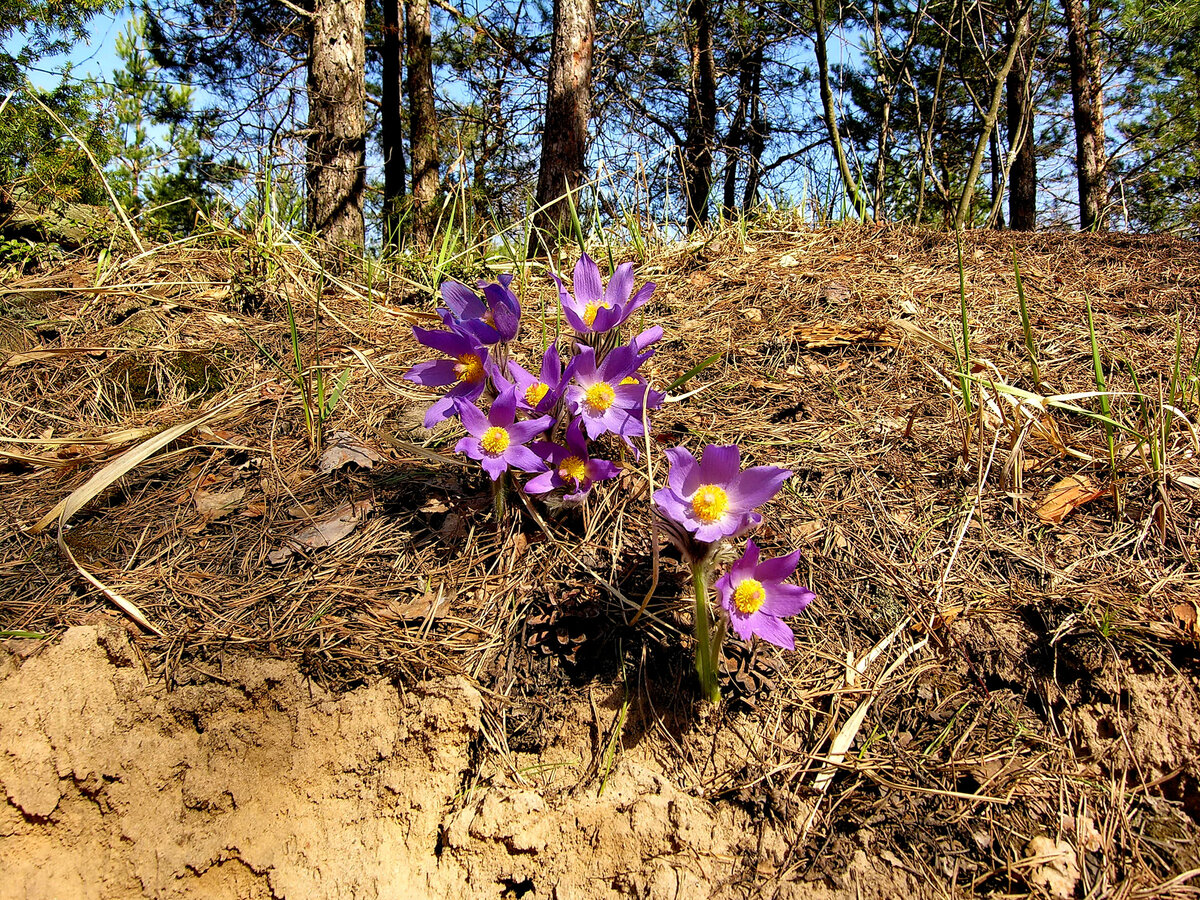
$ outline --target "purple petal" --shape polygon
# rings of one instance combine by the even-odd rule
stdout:
[[[682,447],[668,448],[665,453],[669,461],[668,486],[682,497],[690,496],[700,485],[698,463],[689,451]]]
[[[590,330],[595,333],[600,334],[605,333],[620,325],[626,317],[624,311],[618,307],[599,307]]]
[[[815,594],[807,588],[789,584],[780,584],[765,588],[766,597],[760,610],[772,616],[782,617],[800,614],[815,598]]]
[[[639,354],[653,344],[658,342],[662,338],[664,333],[661,326],[655,325],[646,329],[633,338],[629,345]]]
[[[760,611],[746,618],[751,619],[751,626],[754,633],[764,640],[775,645],[788,650],[795,650],[795,638],[792,629],[778,618]]]
[[[689,525],[691,512],[690,504],[684,504],[674,491],[668,488],[663,488],[656,491],[653,496],[654,503],[666,517],[685,526]]]
[[[742,614],[734,608],[731,609],[727,608],[729,623],[736,634],[744,641],[749,641],[755,633],[755,616]]]
[[[582,308],[588,303],[598,303],[602,300],[603,289],[598,266],[585,252],[574,269],[573,286],[576,301]]]
[[[557,470],[552,470],[541,473],[530,479],[525,484],[525,489],[527,493],[538,494],[546,493],[561,485],[561,479],[557,477]]]
[[[627,303],[633,286],[634,277],[632,263],[627,262],[619,265],[612,275],[604,294],[604,300],[617,309],[623,309]]]
[[[597,369],[597,374],[604,380],[613,384],[617,384],[636,370],[638,364],[632,347],[625,345],[614,348],[609,352]]]
[[[478,438],[484,434],[490,426],[489,420],[478,407],[471,403],[459,403],[459,412],[464,426],[468,433]]]
[[[479,459],[481,466],[493,481],[499,480],[499,478],[508,467],[504,455],[498,456],[492,456],[486,453],[481,453],[479,457],[474,457]]]
[[[583,435],[581,422],[579,418],[572,418],[568,425],[566,432],[566,448],[570,454],[575,455],[583,459],[588,459],[587,442]]]
[[[439,423],[456,415],[460,415],[459,406],[454,397],[446,396],[434,402],[427,411],[424,420],[424,427],[432,428]]]
[[[557,344],[552,342],[547,348],[543,356],[541,371],[541,381],[553,388],[557,387],[562,378],[562,365]]]
[[[656,284],[652,282],[646,282],[636,293],[625,307],[625,312],[626,316],[635,311],[647,302],[653,294],[656,288]]]
[[[589,478],[593,481],[600,481],[610,479],[617,476],[621,472],[621,467],[610,461],[592,458],[586,464],[586,470]]]
[[[726,487],[730,501],[737,508],[748,510],[757,508],[773,497],[792,474],[790,470],[768,466],[750,468],[743,472]]]
[[[474,319],[482,317],[486,313],[486,308],[476,293],[466,286],[454,280],[447,280],[441,284],[441,294],[444,301],[459,319]]]
[[[737,445],[718,446],[709,444],[704,449],[699,463],[700,475],[704,484],[715,484],[726,488],[734,482],[738,474],[740,462],[740,452]]]
[[[696,540],[707,542],[715,542],[731,536],[735,529],[731,526],[730,517],[726,514],[712,523],[701,523],[693,518],[689,521],[698,526],[694,532]]]
[[[750,540],[742,557],[733,563],[729,573],[732,578],[735,574],[741,576],[737,580],[738,585],[747,577],[759,578],[756,572],[760,554],[759,549],[753,540]]]
[[[589,386],[597,380],[598,375],[595,358],[595,351],[592,347],[581,346],[579,351],[569,364],[569,368],[573,367],[571,373],[572,377],[581,385]]]
[[[405,379],[427,387],[439,387],[458,382],[456,370],[457,360],[448,359],[439,359],[416,364],[404,375]]]
[[[799,560],[800,553],[798,550],[785,556],[766,560],[758,566],[754,577],[763,582],[780,582],[787,578],[794,572]]]
[[[513,443],[500,456],[507,461],[509,465],[527,472],[542,472],[547,468],[544,460],[527,447]]]
[[[506,426],[513,444],[524,444],[534,437],[547,430],[554,423],[551,416],[542,416],[536,419],[514,423]]]
[[[563,312],[568,324],[576,333],[583,334],[588,334],[591,330],[585,323],[580,315],[571,308],[564,305]]]
[[[512,424],[515,418],[516,402],[515,389],[511,388],[497,396],[489,410],[487,418],[492,426],[508,426]]]
[[[567,289],[560,276],[551,271],[550,275],[558,287],[560,302],[565,312],[573,312],[577,317],[582,312],[583,308]]]
[[[412,330],[417,341],[423,345],[451,356],[456,357],[471,352],[479,352],[482,348],[477,347],[474,342],[462,334],[451,331],[429,330],[414,326]]]

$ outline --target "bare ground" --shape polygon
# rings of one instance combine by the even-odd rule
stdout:
[[[757,537],[773,553],[803,547],[802,577],[820,596],[798,628],[797,653],[729,648],[721,708],[695,702],[684,575],[665,549],[655,570],[645,468],[635,465],[581,517],[519,506],[498,526],[479,475],[428,453],[453,445],[453,429],[428,434],[416,425],[427,398],[399,377],[421,354],[407,334],[412,284],[328,285],[315,308],[315,273],[292,252],[231,247],[160,251],[99,274],[90,260],[14,279],[0,293],[5,389],[0,426],[0,629],[13,636],[0,662],[0,897],[634,897],[1187,896],[1200,865],[1197,511],[1196,354],[1200,253],[1190,242],[1111,236],[967,234],[962,248],[973,376],[971,413],[963,406],[954,346],[963,336],[954,238],[915,230],[766,228],[654,253],[638,270],[661,285],[650,313],[668,332],[654,366],[663,385],[715,351],[724,355],[687,385],[704,389],[654,420],[659,445],[740,442],[749,463],[786,465],[797,473]],[[322,474],[310,450],[295,390],[253,344],[286,351],[282,296],[298,307],[310,359],[355,375],[332,422],[382,459]],[[215,410],[57,527],[29,530],[60,500],[131,446]],[[1086,300],[1119,429],[1112,444],[1094,417],[1007,398],[1080,396],[1096,389]],[[1015,302],[1012,251],[1019,259],[1041,371],[1033,378]],[[552,301],[538,274],[517,284],[531,319]],[[130,623],[87,575],[142,612],[158,635]],[[347,526],[325,547],[302,530],[339,520]],[[1064,401],[1099,413],[1094,395]],[[629,624],[645,595],[650,618]]]

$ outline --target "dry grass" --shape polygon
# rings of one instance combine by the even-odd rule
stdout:
[[[769,508],[759,539],[768,553],[804,548],[800,575],[819,593],[793,653],[729,650],[728,702],[715,717],[696,716],[684,574],[667,553],[645,619],[628,623],[653,582],[647,481],[635,466],[579,519],[521,506],[499,527],[481,474],[412,449],[452,447],[453,427],[428,435],[418,424],[428,397],[401,377],[423,354],[407,330],[415,314],[398,301],[410,286],[384,283],[368,303],[362,287],[335,283],[317,300],[312,266],[292,255],[268,281],[250,248],[165,248],[120,263],[97,284],[95,263],[86,260],[0,288],[0,338],[7,349],[0,420],[0,628],[49,634],[117,612],[80,570],[137,606],[163,635],[139,634],[138,647],[164,677],[237,649],[296,657],[315,678],[346,685],[380,672],[406,681],[437,671],[468,674],[489,697],[487,741],[501,769],[596,684],[623,685],[629,713],[596,728],[598,778],[620,748],[650,734],[671,752],[680,780],[705,796],[748,805],[796,836],[783,870],[754,872],[761,885],[835,870],[870,832],[893,860],[949,893],[1025,894],[1045,862],[1027,851],[1035,834],[1063,837],[1080,849],[1082,897],[1147,896],[1191,890],[1200,792],[1196,633],[1186,609],[1199,600],[1200,465],[1194,436],[1181,419],[1165,440],[1166,472],[1155,473],[1126,435],[1114,467],[1101,424],[1061,411],[1022,413],[1001,394],[976,386],[971,414],[961,402],[953,347],[961,332],[958,261],[952,236],[921,230],[846,228],[813,231],[779,225],[662,251],[638,270],[660,284],[648,314],[667,331],[652,369],[663,384],[715,351],[724,357],[687,386],[704,389],[653,419],[658,444],[740,443],[746,463],[789,466],[796,475]],[[966,292],[975,373],[1043,397],[1095,391],[1084,298],[1090,299],[1120,419],[1137,423],[1125,361],[1159,409],[1174,366],[1177,323],[1188,365],[1200,330],[1200,247],[1173,239],[978,232],[964,236]],[[355,373],[330,422],[386,456],[374,469],[318,474],[296,391],[253,344],[288,350],[284,298],[296,307],[309,364]],[[27,529],[121,452],[225,402],[225,409],[135,468],[75,515],[62,534],[78,569],[49,537]],[[372,513],[343,540],[272,566],[267,555],[347,501],[370,501]],[[1056,482],[1086,474],[1100,494],[1055,525],[1036,514]],[[1010,259],[1016,248],[1039,347],[1042,384],[1031,382]],[[554,294],[538,272],[517,281],[528,316],[550,308]],[[1178,410],[1195,422],[1194,381]],[[228,500],[222,515],[200,512],[214,496]]]

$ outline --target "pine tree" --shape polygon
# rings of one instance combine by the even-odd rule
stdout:
[[[231,159],[217,161],[211,149],[213,134],[212,118],[196,114],[193,88],[186,80],[180,83],[169,83],[145,46],[145,16],[134,14],[115,44],[122,67],[113,73],[112,84],[104,90],[114,110],[116,138],[109,170],[116,194],[130,212],[141,219],[142,226],[178,236],[195,230],[198,213],[211,213],[220,200],[220,188],[227,187],[242,174],[243,168]]]

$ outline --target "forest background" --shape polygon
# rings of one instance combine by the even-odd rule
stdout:
[[[20,207],[115,201],[143,231],[165,237],[186,235],[218,219],[250,228],[266,212],[355,253],[425,247],[448,226],[470,242],[530,220],[520,238],[530,246],[578,218],[634,237],[650,226],[675,235],[769,207],[788,207],[814,222],[850,218],[956,227],[1071,227],[1194,234],[1200,220],[1200,2],[1139,0],[879,0],[834,4],[824,0],[460,0],[257,0],[209,3],[165,0],[130,8],[102,0],[18,0],[0,11],[0,218]],[[55,62],[96,25],[119,16],[123,23],[110,76],[81,78]]]

